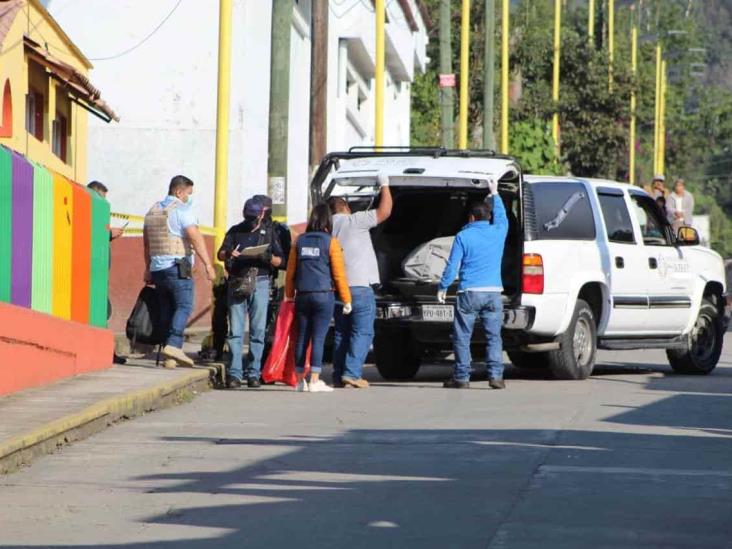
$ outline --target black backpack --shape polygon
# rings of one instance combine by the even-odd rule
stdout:
[[[163,343],[165,339],[165,328],[162,324],[160,312],[160,304],[157,292],[153,287],[145,286],[139,293],[137,300],[127,321],[126,328],[126,335],[132,344],[139,343],[151,345],[158,345]]]

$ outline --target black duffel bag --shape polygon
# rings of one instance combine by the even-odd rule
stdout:
[[[148,286],[144,286],[140,292],[126,324],[126,335],[133,347],[137,343],[152,345],[158,345],[163,343],[165,339],[165,328],[162,324],[160,303],[158,295],[154,287]]]

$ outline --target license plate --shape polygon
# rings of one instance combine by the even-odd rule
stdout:
[[[447,322],[453,322],[454,312],[453,307],[448,305],[422,305],[422,321]]]

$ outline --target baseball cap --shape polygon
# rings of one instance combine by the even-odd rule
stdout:
[[[266,195],[254,195],[252,199],[259,200],[266,210],[267,209],[272,209],[273,203],[272,199],[268,196]]]
[[[653,181],[660,181],[665,182],[665,176],[661,174],[657,174],[653,176]]]
[[[246,201],[244,206],[243,213],[245,217],[256,217],[260,216],[265,209],[268,209],[262,201],[256,196],[251,198]]]

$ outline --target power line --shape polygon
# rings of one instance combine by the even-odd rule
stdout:
[[[156,27],[146,36],[140,41],[131,47],[123,51],[111,56],[94,58],[90,58],[91,61],[103,61],[115,59],[123,56],[135,50],[141,46],[156,34],[160,29],[174,13],[178,8],[182,2],[182,0],[178,0],[177,2],[170,11]]]

